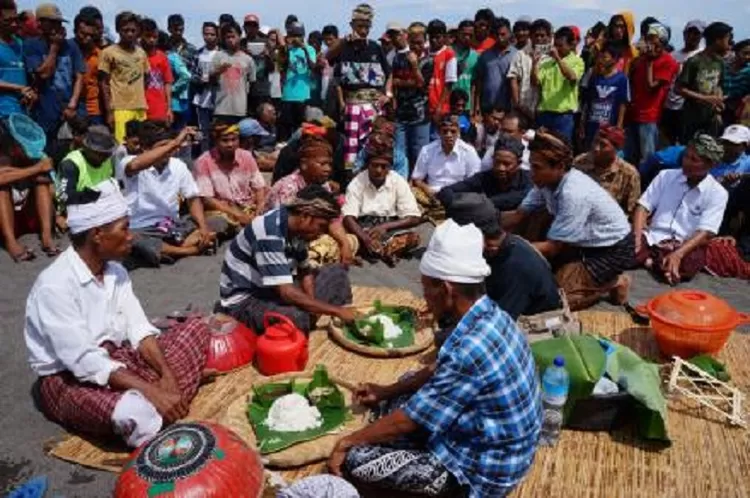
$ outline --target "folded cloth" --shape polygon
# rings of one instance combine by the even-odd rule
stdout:
[[[343,479],[335,476],[327,475],[318,475],[305,478],[288,487],[282,489],[276,494],[277,498],[359,498],[359,494],[356,489],[350,483]]]
[[[420,271],[423,275],[440,280],[458,283],[482,283],[491,271],[483,256],[483,236],[480,230],[473,224],[461,226],[449,219],[436,228],[420,263]]]
[[[98,193],[98,198],[92,202],[84,204],[72,204],[67,207],[68,219],[68,226],[71,234],[78,234],[94,228],[102,226],[128,215],[128,205],[114,180],[110,179],[95,186],[92,190]]]

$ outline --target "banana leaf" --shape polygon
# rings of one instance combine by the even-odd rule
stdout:
[[[319,365],[314,372],[312,380],[308,382],[295,379],[284,383],[276,383],[253,387],[253,397],[247,408],[248,418],[254,430],[260,454],[267,454],[277,452],[300,443],[316,439],[336,429],[351,419],[351,412],[345,405],[345,400],[343,394],[335,384],[329,380],[326,368]],[[271,430],[266,423],[271,406],[276,399],[289,393],[296,393],[304,396],[320,411],[323,423],[318,428],[295,432],[284,432]]]
[[[412,346],[415,341],[415,334],[417,319],[416,314],[413,309],[402,306],[387,306],[376,300],[373,306],[373,310],[362,319],[356,320],[353,326],[345,325],[344,330],[345,336],[351,341],[361,345],[385,348],[402,348]],[[392,319],[394,323],[402,329],[402,333],[399,337],[389,340],[384,337],[384,326],[378,321],[370,321],[369,318],[376,315],[385,315]]]

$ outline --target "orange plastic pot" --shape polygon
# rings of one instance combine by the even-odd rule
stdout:
[[[652,299],[644,305],[637,306],[636,311],[640,314],[648,316],[660,351],[666,356],[676,356],[687,358],[703,353],[716,354],[724,347],[732,332],[738,325],[750,322],[750,315],[738,312],[725,301],[709,293],[698,290],[673,290],[660,295]]]

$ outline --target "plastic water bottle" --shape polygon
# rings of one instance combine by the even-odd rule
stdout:
[[[569,388],[569,375],[565,367],[565,361],[562,356],[558,356],[550,366],[545,371],[542,378],[542,390],[543,418],[540,440],[540,444],[547,446],[554,446],[559,438],[563,422],[563,409],[567,399]]]

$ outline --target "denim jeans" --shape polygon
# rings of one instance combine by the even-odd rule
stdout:
[[[412,171],[422,147],[430,143],[430,122],[414,124],[408,124],[397,122],[396,127],[395,143],[397,148],[402,149],[407,158]]]
[[[563,113],[545,112],[540,112],[537,116],[537,126],[546,128],[559,133],[567,139],[572,146],[573,142],[574,122],[574,113],[572,112]]]
[[[636,165],[640,164],[641,160],[649,158],[655,152],[659,136],[659,131],[657,123],[632,123],[627,126],[626,134],[625,155],[625,159],[630,163]]]

